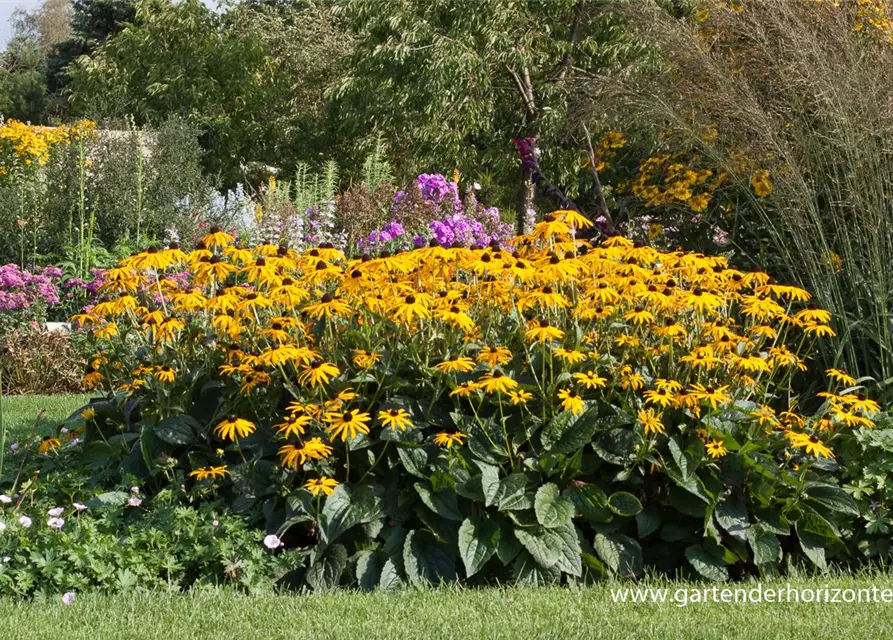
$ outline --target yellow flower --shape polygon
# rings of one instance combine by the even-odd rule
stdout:
[[[81,416],[83,419],[88,421],[93,419],[95,416],[95,410],[91,407],[87,407],[81,412]]]
[[[337,481],[332,478],[326,476],[322,476],[318,478],[309,480],[303,485],[315,498],[322,492],[326,496],[331,495],[339,484]]]
[[[766,197],[772,192],[773,187],[768,170],[757,170],[751,175],[750,182],[755,194],[760,197]]]
[[[61,445],[61,441],[57,438],[48,436],[44,437],[40,444],[38,449],[40,454],[46,454],[51,451],[55,452]]]
[[[412,426],[409,413],[404,408],[394,408],[386,410],[381,410],[378,414],[378,419],[382,424],[382,426],[393,430],[400,429],[401,431]]]
[[[819,439],[815,436],[810,436],[809,434],[790,431],[786,434],[792,446],[796,448],[804,448],[806,452],[820,458],[835,458],[834,453]]]
[[[837,382],[849,386],[854,386],[856,383],[856,379],[839,369],[831,368],[825,372],[828,377]]]
[[[716,458],[724,457],[728,452],[722,440],[711,440],[704,445],[708,456],[715,459]]]
[[[517,390],[515,391],[510,391],[508,395],[513,405],[519,405],[524,404],[533,397],[532,393],[522,390]]]
[[[319,359],[315,359],[308,364],[303,365],[299,377],[299,381],[302,385],[308,383],[313,387],[328,383],[332,377],[339,375],[339,370],[334,364],[325,362]]]
[[[512,351],[502,346],[489,346],[483,348],[476,358],[478,362],[486,363],[492,368],[505,364],[511,361],[513,357]]]
[[[506,393],[512,390],[518,386],[517,381],[499,371],[496,371],[486,374],[474,384],[475,386],[489,394],[496,393]]]
[[[560,389],[557,395],[562,402],[562,406],[565,411],[569,411],[576,415],[583,413],[585,409],[585,404],[582,398],[578,395],[576,391],[572,389]]]
[[[160,382],[165,383],[173,383],[176,378],[176,372],[170,367],[166,366],[162,366],[157,369],[154,374],[155,378]]]
[[[255,424],[247,420],[240,418],[231,413],[227,418],[216,425],[214,432],[219,438],[226,440],[234,441],[238,438],[243,438],[252,434],[256,429]]]
[[[475,363],[471,358],[464,356],[459,356],[455,355],[450,358],[434,366],[434,369],[441,373],[469,372],[475,368]]]
[[[462,433],[450,433],[442,432],[435,435],[433,442],[437,445],[449,449],[453,447],[453,445],[461,446],[464,440],[467,436]]]
[[[584,373],[574,373],[573,377],[576,381],[581,383],[588,389],[597,389],[603,387],[607,384],[607,379],[599,376],[593,371],[591,370]]]
[[[381,356],[380,354],[373,352],[368,352],[359,349],[355,351],[353,359],[354,364],[361,369],[370,369],[380,360]]]
[[[551,326],[548,320],[542,319],[533,323],[525,333],[525,337],[531,341],[537,341],[542,343],[553,340],[560,340],[565,336],[564,332],[556,327]]]
[[[326,429],[333,439],[340,437],[342,441],[355,438],[358,433],[369,434],[369,428],[366,423],[371,420],[370,414],[355,409],[342,412],[331,412],[326,414],[325,419],[329,424]]]
[[[220,466],[211,466],[194,469],[187,475],[190,477],[195,477],[199,482],[209,478],[213,479],[230,475],[226,465]]]
[[[642,425],[645,434],[648,435],[656,434],[665,432],[665,428],[662,422],[662,413],[656,413],[651,409],[640,409],[637,414],[638,423]]]

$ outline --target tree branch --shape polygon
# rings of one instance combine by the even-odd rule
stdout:
[[[605,199],[603,190],[596,167],[596,159],[591,137],[590,133],[585,123],[581,123],[581,125],[586,137],[589,156],[589,162],[595,182],[596,192],[599,210],[600,215],[605,218],[609,230],[612,234],[616,232],[616,228]]]
[[[584,3],[584,0],[578,0],[574,10],[574,17],[570,39],[570,47],[564,56],[561,65],[560,71],[557,77],[558,82],[563,81],[567,73],[570,68],[574,53],[576,49],[579,36]]]

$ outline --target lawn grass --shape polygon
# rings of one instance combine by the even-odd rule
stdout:
[[[37,395],[7,396],[3,398],[3,420],[7,431],[6,442],[12,443],[19,439],[26,437],[36,425],[38,435],[49,435],[57,425],[89,400],[92,394],[62,394],[49,396]]]
[[[893,604],[796,604],[691,604],[685,608],[670,604],[615,604],[610,591],[630,584],[607,584],[581,589],[501,589],[382,592],[367,594],[340,592],[324,595],[243,596],[229,592],[171,595],[101,596],[79,595],[71,607],[59,601],[22,603],[0,602],[3,638],[104,639],[130,638],[176,640],[247,638],[270,640],[290,638],[339,638],[365,640],[384,638],[391,640],[453,638],[775,638],[791,640],[886,638],[893,636]],[[794,580],[792,586],[822,588],[827,584],[842,588],[893,587],[893,575]],[[690,583],[669,583],[670,590],[694,586]],[[786,582],[772,583],[783,588]]]

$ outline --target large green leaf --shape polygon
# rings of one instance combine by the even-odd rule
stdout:
[[[193,443],[201,426],[196,419],[189,415],[179,415],[165,418],[156,425],[154,431],[157,436],[166,443],[177,445],[187,445]]]
[[[403,555],[405,572],[411,583],[417,586],[437,586],[446,582],[453,582],[456,577],[454,560],[447,551],[446,547],[438,542],[429,532],[422,530],[413,530],[407,534],[404,546]]]
[[[801,527],[800,520],[795,525],[800,544],[806,556],[818,567],[823,571],[827,570],[827,565],[825,551],[825,547],[828,542],[828,539],[808,529],[808,526]]]
[[[379,584],[381,569],[381,558],[377,552],[369,550],[364,550],[359,552],[357,556],[356,575],[357,584],[360,589],[364,591],[371,591]]]
[[[466,575],[470,577],[478,572],[496,552],[498,546],[501,533],[499,525],[491,519],[483,520],[475,518],[467,518],[460,527],[458,543],[459,552],[466,569]]]
[[[366,523],[381,517],[382,513],[382,501],[370,485],[350,486],[341,483],[325,501],[320,520],[320,531],[324,541],[330,543],[355,525]]]
[[[582,448],[591,440],[596,428],[597,408],[592,408],[578,415],[568,412],[558,413],[543,429],[540,437],[545,450],[554,454],[570,454]]]
[[[521,473],[512,473],[501,481],[500,486],[498,502],[500,511],[522,510],[531,508],[533,505],[533,499],[527,490],[527,478],[525,474]]]
[[[597,533],[594,540],[594,549],[599,558],[616,574],[625,577],[635,577],[641,575],[643,568],[643,564],[641,548],[637,541],[622,534],[609,534]]]
[[[347,551],[342,544],[335,544],[328,547],[323,556],[307,569],[306,578],[309,585],[316,591],[324,591],[332,589],[338,586],[344,570],[347,564],[348,556]]]
[[[406,471],[415,476],[428,479],[427,467],[428,457],[426,450],[422,447],[418,447],[398,446],[398,455]]]
[[[613,513],[608,507],[606,494],[596,485],[591,483],[573,484],[568,492],[568,496],[584,518],[592,522],[601,523],[609,522],[613,517]]]
[[[639,513],[643,508],[641,502],[633,495],[627,492],[620,491],[612,494],[608,500],[608,507],[616,514],[621,516],[632,517]]]
[[[685,553],[686,558],[699,574],[711,580],[718,581],[726,581],[729,577],[728,571],[721,559],[717,558],[707,551],[700,545],[693,545],[686,548]]]
[[[415,483],[414,487],[416,491],[425,505],[437,514],[450,520],[459,521],[463,519],[461,514],[458,509],[457,495],[454,489],[444,489],[440,491],[433,491],[427,487],[420,483]]]
[[[533,529],[516,528],[515,535],[520,543],[540,566],[545,569],[549,569],[555,565],[564,552],[565,543],[562,537],[555,531],[541,528]]]
[[[515,584],[519,586],[536,587],[542,587],[556,584],[560,581],[561,575],[561,571],[556,565],[549,568],[543,567],[531,554],[526,551],[521,551],[514,563],[514,578]]]
[[[573,576],[580,577],[582,573],[581,546],[576,529],[571,521],[554,530],[561,538],[563,542],[563,547],[562,552],[557,561],[555,566],[563,572]]]
[[[748,538],[754,553],[754,563],[758,565],[769,564],[775,563],[781,560],[782,552],[780,544],[776,535],[758,523],[750,528]]]
[[[830,509],[839,512],[857,516],[860,514],[859,510],[857,506],[850,495],[845,492],[841,487],[829,484],[817,482],[807,482],[804,486],[803,491],[809,499]]]
[[[596,453],[606,461],[618,465],[625,466],[634,459],[636,447],[639,443],[638,437],[632,430],[624,428],[616,428],[600,435],[593,444]]]
[[[573,503],[568,499],[561,496],[559,488],[554,483],[547,483],[539,488],[536,494],[534,506],[537,519],[542,526],[549,528],[557,528],[570,523],[574,510]]]
[[[496,503],[499,499],[501,486],[498,467],[477,461],[477,463],[481,471],[481,484],[485,502],[485,506],[489,507]]]
[[[718,524],[727,531],[729,535],[743,542],[747,542],[747,532],[750,524],[746,505],[740,501],[728,499],[718,504],[714,512]]]

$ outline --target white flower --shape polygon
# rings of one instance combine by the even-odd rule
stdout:
[[[139,487],[133,486],[135,487],[131,487],[131,492],[135,494],[139,493],[140,490]]]
[[[217,527],[219,525],[219,521],[217,520],[213,520],[212,522],[212,526],[215,527]]]
[[[87,506],[83,504],[75,502],[72,506],[73,506],[75,510],[79,512],[83,511],[87,509]]]
[[[270,534],[265,537],[263,541],[264,545],[269,549],[275,549],[283,545],[282,541],[274,534]]]
[[[60,428],[60,433],[62,434],[66,434],[68,433],[68,429],[64,427]]]
[[[76,595],[72,592],[66,592],[62,597],[62,602],[66,605],[70,605],[74,602]]]
[[[65,522],[65,520],[61,518],[56,517],[48,518],[47,525],[52,528],[61,529]]]
[[[132,507],[138,507],[142,504],[142,499],[138,497],[134,496],[135,497],[131,497],[128,501],[128,505]]]
[[[7,504],[11,503],[12,502],[12,498],[4,494],[0,494],[0,503]]]
[[[0,531],[4,531],[6,528],[6,524],[2,522],[0,522]]]
[[[23,528],[28,528],[32,525],[32,521],[29,517],[25,516],[21,516],[18,521],[20,521],[19,522]]]
[[[47,514],[52,517],[57,517],[61,515],[63,513],[64,509],[61,507],[57,507],[52,509],[48,510]]]

